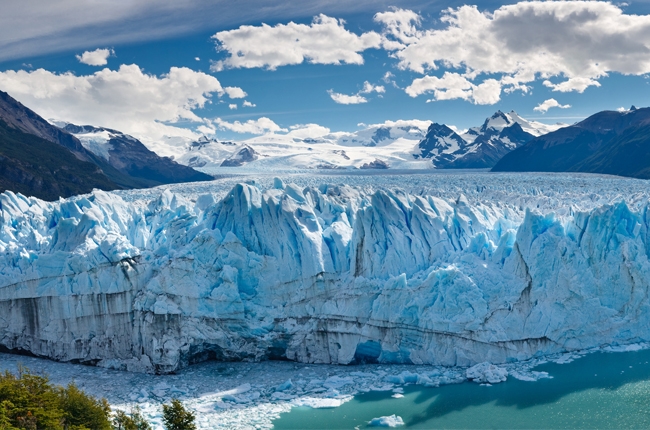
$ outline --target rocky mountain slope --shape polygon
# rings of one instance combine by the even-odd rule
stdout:
[[[633,108],[627,111],[605,111],[597,113],[578,123],[537,138],[503,157],[494,167],[493,171],[537,171],[560,172],[585,172],[609,174],[642,178],[650,178],[650,108],[637,109]]]
[[[116,130],[88,125],[80,126],[67,123],[61,125],[62,129],[72,134],[79,139],[85,148],[120,172],[129,176],[142,187],[173,183],[204,181],[214,179],[210,176],[197,171],[190,167],[179,164],[167,157],[161,157],[148,149],[136,138]]]
[[[0,187],[2,191],[9,190],[50,200],[91,192],[94,187],[105,190],[148,187],[168,183],[208,180],[212,177],[156,155],[135,139],[114,131],[111,138],[105,143],[103,152],[91,145],[87,146],[68,131],[58,128],[15,100],[7,93],[0,91]],[[105,129],[97,130],[102,133],[111,134]],[[72,128],[76,131],[83,131],[80,127]]]
[[[56,200],[61,196],[66,197],[76,194],[87,193],[96,188],[107,190],[120,188],[120,185],[103,170],[92,153],[86,150],[78,140],[68,133],[53,126],[4,92],[0,91],[0,189],[14,191],[48,200]]]
[[[81,160],[73,153],[55,143],[32,134],[25,133],[19,129],[12,127],[0,119],[0,191],[11,190],[25,195],[36,196],[45,200],[57,200],[60,196],[64,197],[91,192],[95,188],[110,190],[119,188],[117,184],[111,181],[97,165],[91,162]]]
[[[421,157],[430,159],[436,168],[446,169],[463,168],[467,169],[476,168],[488,168],[494,166],[498,160],[506,154],[529,141],[535,137],[556,129],[560,126],[551,126],[541,123],[528,121],[522,118],[515,112],[505,113],[498,111],[493,115],[486,119],[482,126],[471,128],[464,133],[458,135],[445,125],[434,124],[430,126],[424,139],[419,142],[418,147],[421,153],[413,155],[417,158]]]
[[[434,165],[439,166],[443,166],[454,161],[457,156],[463,152],[468,143],[449,127],[443,124],[433,123],[428,129],[426,135],[418,144],[419,153],[414,154],[415,159],[420,158],[431,159]]]
[[[37,114],[14,99],[6,92],[0,91],[0,117],[4,122],[9,127],[50,142],[55,143],[66,148],[75,155],[76,158],[83,161],[94,162],[94,158],[92,154],[88,153],[80,142],[68,133],[52,125]]]

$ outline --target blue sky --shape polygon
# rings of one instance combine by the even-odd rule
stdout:
[[[619,3],[587,2],[520,3],[480,2],[432,2],[322,1],[300,6],[288,2],[116,1],[110,5],[74,0],[55,0],[39,9],[30,1],[8,6],[0,19],[0,87],[45,117],[117,128],[138,135],[172,134],[179,128],[198,133],[215,133],[220,139],[240,139],[256,133],[277,132],[306,124],[317,124],[333,131],[353,131],[366,124],[402,119],[430,120],[463,128],[478,125],[498,109],[546,122],[574,122],[600,110],[646,105],[650,90],[650,2]]]

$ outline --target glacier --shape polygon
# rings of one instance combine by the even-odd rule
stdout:
[[[173,373],[191,364],[207,360],[248,361],[278,359],[309,363],[388,363],[453,366],[508,363],[551,354],[650,341],[649,283],[650,263],[649,195],[645,181],[590,175],[454,173],[348,175],[320,175],[309,172],[280,178],[235,176],[208,183],[109,193],[100,191],[51,203],[7,192],[0,194],[0,343],[5,351],[24,352],[61,361],[93,364],[107,368],[160,373]]]

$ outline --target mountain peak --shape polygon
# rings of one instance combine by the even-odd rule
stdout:
[[[466,141],[449,127],[443,124],[433,123],[429,126],[425,138],[417,145],[420,150],[420,154],[415,155],[416,158],[429,158],[433,159],[435,164],[438,158],[442,156],[451,154],[457,151],[466,145]]]

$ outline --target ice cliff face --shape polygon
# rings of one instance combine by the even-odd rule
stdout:
[[[602,205],[581,212],[569,208],[556,215],[498,201],[472,204],[464,197],[445,198],[379,189],[372,191],[346,186],[299,187],[276,180],[274,188],[263,190],[251,185],[237,184],[223,199],[207,193],[191,201],[167,191],[149,202],[127,202],[117,195],[100,191],[51,204],[7,192],[0,196],[0,344],[10,350],[21,350],[58,360],[82,362],[127,369],[168,372],[204,359],[253,360],[280,358],[313,363],[387,362],[468,365],[484,362],[500,363],[548,353],[610,344],[650,340],[650,263],[650,237],[648,204],[631,208],[625,202]]]

